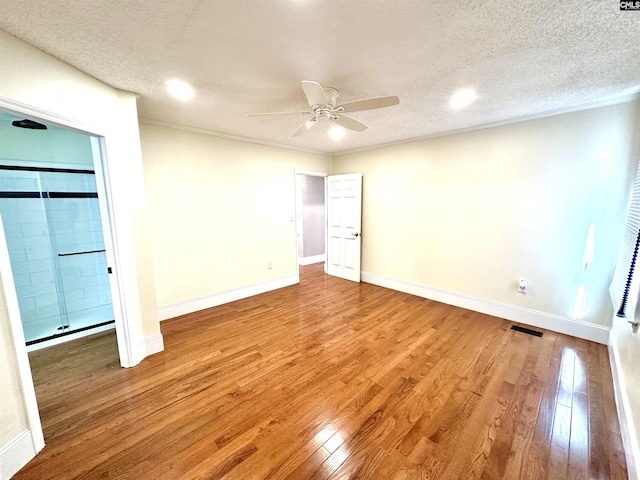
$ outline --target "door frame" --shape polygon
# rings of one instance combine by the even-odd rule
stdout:
[[[90,136],[95,172],[103,235],[105,244],[107,263],[111,268],[109,279],[118,349],[121,366],[126,368],[134,366],[133,342],[130,333],[132,327],[128,321],[121,294],[123,290],[122,279],[120,275],[120,258],[118,247],[111,194],[108,166],[104,137]]]
[[[294,210],[296,242],[295,244],[296,252],[296,260],[297,270],[299,273],[300,262],[300,258],[298,254],[300,250],[298,233],[302,226],[298,224],[299,207],[302,203],[302,199],[298,197],[300,193],[299,188],[298,175],[303,175],[321,177],[325,178],[324,182],[325,216],[325,233],[324,237],[325,247],[325,254],[326,256],[327,242],[327,189],[326,178],[331,174],[328,172],[318,171],[296,170],[294,172],[294,184],[295,200],[294,204],[295,206]],[[325,260],[325,272],[326,270],[326,258]]]
[[[9,324],[16,355],[18,375],[20,381],[22,393],[24,398],[27,421],[31,435],[35,452],[39,452],[45,445],[44,437],[30,365],[21,319],[13,275],[10,263],[3,222],[0,217],[0,276],[9,318]]]
[[[127,368],[135,365],[134,347],[131,333],[135,328],[127,314],[122,293],[122,280],[119,275],[121,260],[118,250],[117,235],[114,219],[114,212],[109,179],[109,165],[105,143],[108,132],[99,127],[59,115],[55,113],[0,97],[0,109],[12,115],[28,117],[41,122],[54,124],[90,136],[93,160],[98,190],[98,196],[107,258],[113,273],[109,275],[114,313],[116,335],[121,366]],[[26,415],[36,454],[44,447],[45,443],[26,344],[18,305],[17,296],[9,259],[4,228],[0,222],[0,276],[2,280],[16,356],[18,373],[25,402]]]

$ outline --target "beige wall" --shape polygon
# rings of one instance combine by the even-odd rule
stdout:
[[[334,159],[333,173],[360,172],[364,173],[362,270],[368,272],[483,299],[572,318],[576,293],[580,284],[585,283],[589,294],[589,306],[583,321],[603,325],[610,324],[612,309],[608,289],[618,253],[635,158],[630,157],[635,104],[628,103],[427,140],[340,156]],[[596,243],[595,260],[588,272],[581,269],[588,226],[596,222]],[[520,277],[528,281],[529,293],[522,295],[515,290]]]
[[[147,247],[146,205],[137,122],[135,95],[128,93],[120,92],[5,33],[0,31],[0,99],[16,111],[40,111],[57,118],[65,124],[80,125],[105,136],[105,143],[111,181],[111,192],[119,253],[122,259],[122,267],[119,272],[122,283],[122,292],[127,302],[127,313],[132,325],[131,337],[136,345],[145,337],[156,334],[159,330],[151,253]],[[14,351],[6,347],[7,329],[3,327],[0,340],[3,358],[3,377],[2,420],[0,424],[0,441],[13,438],[25,429],[22,421],[4,421],[9,418],[21,419],[24,415],[24,399],[14,374],[17,363]],[[0,317],[3,322],[7,303],[0,297]]]
[[[188,300],[295,274],[297,270],[295,225],[291,220],[295,215],[295,170],[330,171],[330,157],[243,142],[142,123],[140,127],[143,156],[151,220],[158,300],[160,306]],[[271,262],[273,269],[267,269],[267,262]]]

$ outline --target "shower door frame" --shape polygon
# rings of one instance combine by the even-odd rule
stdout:
[[[40,122],[51,123],[90,136],[93,159],[107,261],[111,269],[110,284],[117,342],[121,366],[126,368],[135,366],[138,362],[132,333],[136,329],[127,314],[126,301],[121,293],[124,291],[122,279],[119,275],[121,260],[118,250],[116,225],[112,200],[105,140],[108,133],[101,128],[59,115],[53,112],[34,107],[2,97],[0,97],[0,108],[7,113],[18,116],[25,116]],[[13,275],[5,276],[6,272],[12,272],[4,234],[4,228],[0,225],[0,248],[5,248],[0,254],[0,271],[5,295],[16,355],[18,373],[24,397],[27,419],[32,437],[35,453],[41,451],[45,443],[26,344],[18,304]]]

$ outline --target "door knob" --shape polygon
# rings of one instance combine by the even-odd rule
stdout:
[[[359,236],[359,233],[351,233],[352,236],[357,237]]]

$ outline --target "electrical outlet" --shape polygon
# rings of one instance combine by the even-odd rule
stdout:
[[[272,263],[273,262],[269,261],[267,263],[267,269],[272,269]]]

